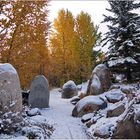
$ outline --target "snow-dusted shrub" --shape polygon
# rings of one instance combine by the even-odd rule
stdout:
[[[49,138],[53,131],[53,126],[48,123],[44,118],[43,120],[38,117],[42,115],[38,115],[39,110],[37,109],[31,109],[31,111],[28,107],[24,107],[23,111],[20,113],[14,113],[10,111],[11,112],[4,113],[4,114],[0,116],[0,135],[6,134],[7,135],[11,138],[18,136],[16,135],[21,136],[21,135],[25,136],[30,139],[45,139]],[[27,110],[29,114],[31,115],[27,114]],[[37,119],[33,118],[34,117],[38,118]],[[29,117],[32,116],[34,116],[33,117]]]
[[[23,133],[21,134],[29,138],[30,139],[45,139],[49,138],[53,131],[53,127],[46,122],[39,122],[41,123],[32,120],[26,119],[25,121],[24,128],[23,126],[21,132]]]
[[[0,135],[2,133],[7,134],[11,134],[20,130],[22,123],[22,118],[20,113],[14,113],[10,111],[11,112],[8,112],[0,116]]]

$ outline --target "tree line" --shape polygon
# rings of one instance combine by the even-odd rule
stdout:
[[[89,14],[82,12],[75,18],[69,10],[65,10],[63,9],[59,11],[58,16],[54,21],[53,26],[48,19],[49,13],[48,9],[49,3],[48,1],[23,1],[16,0],[12,1],[0,1],[0,63],[11,63],[17,70],[19,74],[21,85],[23,89],[28,89],[33,78],[37,75],[42,74],[46,76],[52,86],[60,86],[68,80],[72,79],[76,82],[79,83],[88,79],[94,66],[96,65],[96,53],[93,48],[99,39],[100,41],[100,35],[98,32],[98,27],[94,25]]]

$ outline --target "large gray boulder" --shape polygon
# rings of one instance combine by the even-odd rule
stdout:
[[[6,64],[0,64],[0,115],[4,115],[3,114],[10,111],[14,113],[19,112],[23,111],[22,110],[22,98],[21,94],[20,83],[19,78],[17,72],[14,67],[10,64],[8,63],[4,63]]]
[[[93,95],[98,95],[108,90],[109,89],[111,85],[111,81],[109,69],[105,66],[107,65],[102,64],[98,64],[100,65],[97,65],[94,69],[92,73],[92,75],[89,81],[89,83],[87,89],[87,94],[90,95],[88,94]]]
[[[101,109],[103,109],[107,107],[107,103],[101,98],[98,96],[91,96],[93,95],[85,97],[78,102],[72,112],[72,116],[77,117],[81,117],[86,114],[89,113],[93,113],[91,112],[97,111]]]
[[[46,76],[40,75],[38,76],[36,76],[34,80],[32,82],[30,89],[29,100],[29,104],[31,107],[32,108],[48,108],[49,106],[49,99],[50,95],[49,88],[48,80],[44,77]]]
[[[72,81],[71,80],[69,81],[63,85],[62,92],[62,98],[69,99],[67,98],[72,98],[74,96],[78,95],[78,90],[76,84]]]
[[[96,74],[98,77],[100,81],[102,86],[102,90],[105,91],[106,91],[110,88],[111,84],[110,72],[108,68],[107,68],[105,64],[101,64],[97,65],[94,69],[92,73],[92,75]]]
[[[97,75],[95,75],[97,74],[93,75],[92,83],[90,89],[90,94],[93,95],[97,95],[101,94],[103,90],[102,89],[101,83]]]

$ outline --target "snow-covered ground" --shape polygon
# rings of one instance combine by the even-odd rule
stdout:
[[[47,119],[49,123],[53,124],[55,130],[54,131],[51,137],[51,139],[88,139],[88,137],[85,132],[85,130],[80,118],[76,118],[72,117],[72,111],[74,107],[70,102],[70,99],[62,99],[61,97],[61,93],[57,91],[59,90],[57,89],[52,89],[50,93],[50,107],[49,109],[45,109],[41,110],[41,114]]]

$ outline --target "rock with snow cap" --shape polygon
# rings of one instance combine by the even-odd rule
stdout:
[[[13,113],[20,112],[21,112],[22,108],[22,99],[20,85],[19,77],[16,70],[15,69],[11,64],[7,63],[3,64],[0,64],[0,115],[1,115],[7,112],[12,111]]]
[[[103,90],[102,89],[101,83],[97,75],[93,75],[92,83],[90,89],[90,94],[93,95],[97,95],[101,94]]]
[[[72,116],[76,117],[80,117],[88,113],[91,113],[98,110],[103,109],[107,107],[107,103],[101,98],[98,96],[88,96],[86,97],[85,97],[78,102],[72,112]]]
[[[107,112],[107,117],[116,117],[122,114],[125,110],[125,105],[122,103],[118,103],[120,104],[117,103],[115,104],[113,104],[109,110]]]
[[[67,98],[72,98],[74,96],[78,95],[78,90],[76,84],[72,81],[71,80],[67,82],[63,85],[62,92],[62,98],[69,99]]]
[[[110,103],[115,103],[120,101],[124,99],[125,95],[125,94],[120,91],[122,90],[117,89],[113,89],[109,91],[108,91],[105,96]]]
[[[31,117],[32,116],[41,115],[41,113],[39,109],[38,108],[34,108],[30,110],[28,110],[26,111],[27,115]]]
[[[94,75],[95,73],[98,77],[101,83],[101,84],[103,91],[107,91],[111,85],[111,81],[109,69],[107,68],[105,64],[101,64],[97,65],[94,69],[92,73]]]
[[[92,75],[89,81],[89,83],[87,89],[87,94],[94,95],[98,95],[106,91],[110,88],[111,84],[111,81],[109,69],[105,66],[107,65],[102,64],[98,64],[100,65],[97,65],[94,69],[92,73]]]

